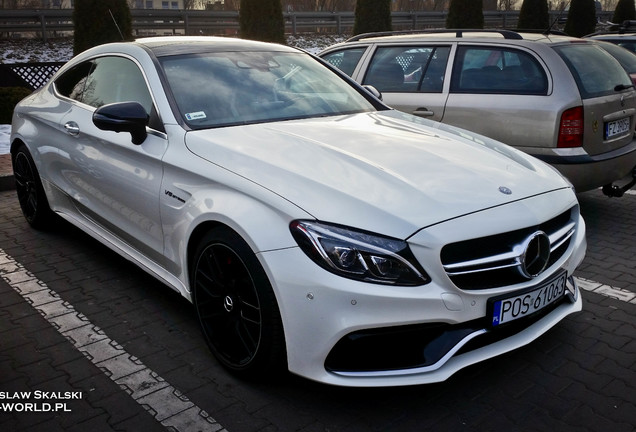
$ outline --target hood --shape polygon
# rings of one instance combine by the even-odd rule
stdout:
[[[535,159],[500,143],[465,131],[391,110],[380,112],[249,125],[187,132],[185,145],[196,155],[254,182],[293,203],[318,220],[350,226],[404,239],[421,228],[464,215],[557,189],[569,187],[568,183],[550,167]]]

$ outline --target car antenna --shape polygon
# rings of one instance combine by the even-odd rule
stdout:
[[[553,29],[555,25],[560,19],[562,15],[566,8],[566,5],[563,3],[561,3],[562,7],[559,11],[559,13],[555,19],[553,21],[548,29],[546,30],[545,35],[549,35]],[[572,0],[568,1],[568,6],[570,5],[571,1]]]
[[[121,37],[122,41],[126,40],[125,39],[117,22],[110,8],[109,7],[109,12],[112,19]]]

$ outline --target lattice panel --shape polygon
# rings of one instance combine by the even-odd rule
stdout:
[[[27,83],[34,90],[43,86],[49,79],[64,63],[19,63],[8,65],[12,71]]]

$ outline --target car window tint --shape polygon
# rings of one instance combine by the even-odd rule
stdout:
[[[358,91],[324,65],[304,53],[262,52],[220,52],[216,53],[164,57],[160,60],[171,90],[182,117],[189,126],[196,129],[242,124],[355,113],[375,110],[374,105]]]
[[[536,59],[530,54],[520,50],[491,47],[480,47],[462,46],[458,48],[451,81],[451,92],[463,93],[546,95],[548,90],[548,80],[544,70]]]
[[[618,45],[613,44],[609,42],[599,42],[599,44],[602,48],[613,56],[623,67],[628,73],[636,73],[636,55],[632,52]]]
[[[81,101],[96,108],[109,103],[132,101],[139,102],[145,109],[150,116],[153,107],[152,100],[143,75],[136,64],[131,60],[121,57],[103,57],[94,60],[94,65],[87,78]]]
[[[618,42],[618,45],[632,52],[636,52],[636,42]]]
[[[93,61],[88,61],[78,65],[67,71],[58,78],[55,81],[54,85],[58,93],[66,97],[77,100],[81,100],[82,94],[87,77],[93,65]]]
[[[366,50],[365,46],[360,48],[352,48],[330,53],[324,56],[323,59],[339,69],[343,72],[350,76],[352,75],[360,59]]]
[[[446,46],[438,47],[433,46],[427,47],[379,47],[374,54],[363,82],[365,84],[371,85],[383,92],[441,92],[443,87],[444,79],[450,48]]]
[[[558,46],[554,48],[564,61],[572,73],[579,89],[582,98],[587,99],[616,93],[615,88],[620,85],[627,86],[632,84],[628,74],[618,62],[611,55],[595,44],[569,44],[571,45]]]

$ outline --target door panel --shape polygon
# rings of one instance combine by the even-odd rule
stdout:
[[[95,109],[105,104],[128,101],[139,102],[146,110],[149,117],[157,121],[156,111],[144,77],[138,65],[130,59],[117,56],[107,56],[89,60],[68,71],[56,80],[55,87],[62,98],[58,98],[66,113],[61,119],[54,139],[58,154],[45,170],[51,174],[53,182],[72,203],[73,211],[110,232],[134,248],[151,257],[159,263],[163,263],[163,237],[159,207],[160,190],[163,172],[162,159],[169,141],[158,134],[149,134],[141,145],[132,144],[130,133],[120,133],[99,130],[91,121]]]
[[[92,122],[92,110],[77,106],[62,120],[62,127],[72,122],[79,126],[76,136],[70,135],[61,147],[57,166],[53,171],[61,173],[60,186],[73,200],[78,210],[85,216],[102,226],[135,248],[159,260],[163,250],[163,237],[159,212],[159,202],[162,173],[162,157],[167,147],[167,140],[150,134],[142,145],[132,145],[130,134],[100,131]]]

